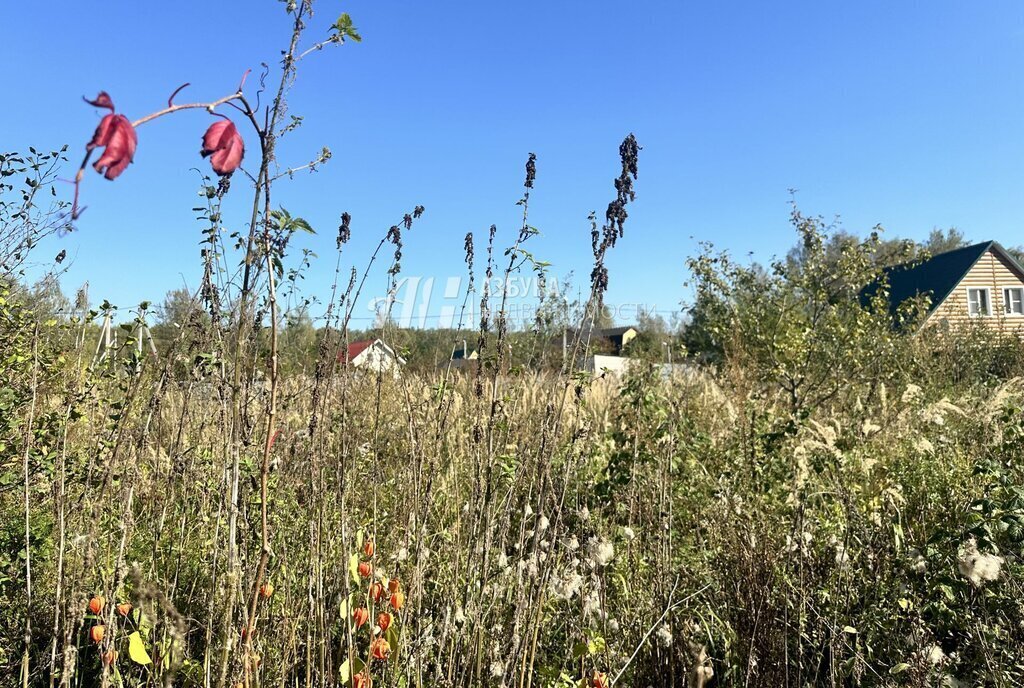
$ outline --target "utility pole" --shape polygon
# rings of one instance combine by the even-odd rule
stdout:
[[[104,307],[104,314],[99,337],[91,365],[95,367],[101,363],[117,349],[117,331],[112,324],[113,307]],[[133,333],[137,357],[141,361],[144,356],[144,346],[153,357],[158,358],[158,354],[153,337],[146,321],[146,309],[141,307]]]
[[[104,361],[112,348],[116,347],[116,341],[111,326],[112,315],[110,310],[106,310],[104,316],[96,349],[93,356],[92,365],[95,366]]]

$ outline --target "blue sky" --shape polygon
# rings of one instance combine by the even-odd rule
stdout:
[[[301,175],[276,190],[277,202],[310,221],[320,234],[301,243],[320,255],[306,279],[305,292],[325,297],[333,275],[335,227],[342,210],[353,215],[353,240],[343,262],[361,265],[386,228],[418,203],[427,211],[406,241],[404,273],[436,280],[435,298],[448,277],[462,275],[462,236],[473,230],[480,249],[488,226],[495,222],[505,243],[516,234],[524,161],[531,150],[539,156],[530,222],[542,230],[531,249],[560,275],[573,270],[580,285],[589,273],[589,210],[603,211],[611,195],[619,141],[633,131],[643,147],[636,199],[624,237],[610,259],[612,304],[640,303],[670,312],[687,296],[685,262],[700,240],[762,260],[784,253],[795,239],[787,221],[790,188],[805,212],[840,217],[847,230],[863,232],[880,223],[890,235],[922,238],[933,228],[958,227],[970,238],[1024,244],[1019,218],[1024,210],[1024,4],[1017,2],[631,2],[320,2],[308,38],[322,36],[339,11],[349,11],[365,40],[317,53],[304,64],[289,104],[305,123],[278,151],[283,164],[302,164],[326,144],[335,156],[317,175]],[[104,88],[132,119],[157,109],[180,82],[193,83],[177,100],[210,99],[232,92],[243,70],[276,61],[290,31],[283,4],[269,0],[164,3],[56,1],[0,4],[6,55],[0,125],[4,150],[71,145],[74,166],[100,115],[80,100]],[[82,192],[88,208],[74,233],[43,248],[50,256],[65,247],[75,261],[64,280],[69,292],[88,279],[93,302],[105,298],[125,307],[199,279],[199,227],[190,209],[196,201],[199,137],[212,118],[191,111],[140,127],[136,162],[114,183],[90,173]],[[244,198],[238,176],[228,223],[242,229]],[[376,275],[369,296],[382,291],[385,277]],[[439,313],[443,304],[435,299],[426,312]]]

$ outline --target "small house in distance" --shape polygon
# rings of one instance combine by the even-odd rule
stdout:
[[[406,361],[380,339],[370,339],[350,342],[347,347],[340,350],[337,356],[337,361],[344,365],[350,365],[354,368],[363,368],[376,372],[390,372],[397,377],[401,367],[405,365]]]
[[[464,340],[460,349],[457,344],[453,350],[450,361],[451,368],[456,369],[470,369],[475,366],[479,358],[478,350],[469,351],[466,343]]]
[[[633,326],[624,326],[608,328],[594,328],[589,331],[585,330],[564,329],[562,336],[562,346],[567,347],[569,343],[578,337],[595,351],[608,356],[622,356],[625,348],[640,332]]]
[[[625,347],[638,335],[638,331],[632,326],[623,326],[625,327],[605,328],[596,332],[597,335],[609,341],[613,347],[614,355],[621,356]]]
[[[583,369],[593,373],[605,373],[620,374],[626,372],[632,360],[626,355],[626,347],[639,333],[635,327],[631,326],[594,329],[588,341],[592,348],[590,354],[584,362]]]
[[[1024,267],[997,242],[987,241],[935,255],[927,260],[910,262],[886,268],[885,273],[889,283],[891,308],[895,310],[903,301],[922,295],[931,297],[925,325],[942,324],[950,326],[972,322],[980,323],[1004,333],[1024,334]],[[871,285],[862,292],[862,296],[869,298],[877,291],[877,285]]]

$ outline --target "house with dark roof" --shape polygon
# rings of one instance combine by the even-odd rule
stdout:
[[[640,333],[634,327],[630,326],[605,328],[598,331],[597,334],[610,342],[614,350],[616,356],[622,356],[624,348]]]
[[[633,326],[621,326],[623,327],[595,328],[588,330],[565,329],[561,338],[563,345],[578,338],[599,352],[616,356],[622,356],[625,348],[640,332]]]
[[[929,325],[938,323],[952,326],[970,322],[980,323],[1003,332],[1024,333],[1024,267],[997,242],[988,241],[934,255],[926,260],[906,263],[886,268],[884,272],[890,288],[890,307],[894,310],[905,300],[920,296],[928,296],[930,300],[925,322]],[[876,293],[879,285],[875,284],[863,289],[862,298],[869,298]]]
[[[465,340],[462,340],[460,349],[459,343],[456,343],[453,349],[450,361],[442,363],[442,366],[447,365],[454,369],[472,369],[479,363],[479,352],[475,350],[470,351]]]

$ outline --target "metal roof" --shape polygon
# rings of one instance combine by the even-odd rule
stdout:
[[[935,255],[928,259],[908,262],[885,268],[883,272],[888,281],[890,290],[890,307],[893,311],[905,300],[922,295],[930,295],[929,313],[937,308],[950,294],[982,256],[991,249],[1014,268],[1024,280],[1024,268],[996,242],[990,240]],[[862,300],[867,300],[875,294],[879,286],[877,282],[864,288],[861,293]]]

